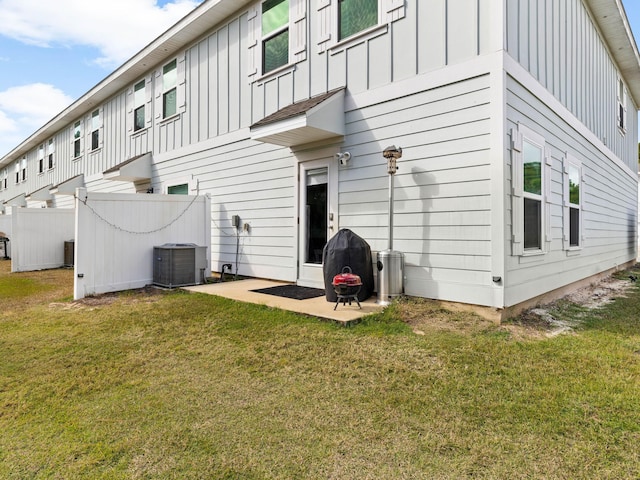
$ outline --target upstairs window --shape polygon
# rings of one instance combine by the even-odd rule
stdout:
[[[73,132],[73,158],[76,159],[80,157],[82,153],[81,147],[82,133],[82,125],[81,121],[77,121],[74,125]]]
[[[3,171],[2,177],[0,180],[0,188],[3,189],[7,189],[8,185],[7,186],[8,170],[6,167]]]
[[[48,140],[47,158],[48,162],[48,167],[46,167],[50,170],[54,168],[54,162],[55,144],[53,139]]]
[[[163,118],[171,117],[177,113],[177,61],[174,60],[163,67],[162,83],[163,87],[163,92],[162,96],[163,102],[162,106]]]
[[[40,145],[38,149],[38,173],[43,173],[44,171],[44,145]]]
[[[145,126],[145,118],[146,90],[145,86],[147,81],[142,80],[134,86],[134,132],[143,129]]]
[[[338,40],[340,41],[378,24],[379,22],[379,0],[339,0],[338,17]]]
[[[262,3],[262,14],[261,18],[262,30],[262,73],[264,74],[276,69],[289,63],[289,0],[268,0]]]
[[[20,182],[20,161],[16,161],[15,166],[15,184],[19,184]]]
[[[188,195],[188,191],[189,191],[187,182],[183,184],[180,184],[168,186],[167,190],[167,194],[182,195]]]
[[[626,132],[627,114],[627,110],[626,106],[627,100],[627,92],[622,79],[619,79],[618,83],[617,96],[617,121],[618,127],[623,133]]]
[[[100,117],[100,111],[99,109],[92,112],[91,119],[91,150],[97,150],[100,145],[100,128],[101,124]]]

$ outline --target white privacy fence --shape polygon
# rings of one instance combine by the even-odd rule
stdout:
[[[73,210],[65,209],[20,208],[13,205],[11,218],[12,222],[10,239],[12,266],[12,272],[18,272],[57,268],[64,265],[64,245],[65,241],[73,240],[75,216]]]
[[[90,295],[142,287],[153,282],[153,247],[169,243],[191,243],[206,247],[207,267],[205,275],[210,276],[211,234],[211,215],[210,198],[205,196],[126,194],[89,192],[85,189],[78,189],[76,196],[74,298],[78,299]]]

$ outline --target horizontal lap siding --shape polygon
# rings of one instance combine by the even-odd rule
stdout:
[[[394,249],[405,253],[406,294],[458,301],[453,291],[462,295],[466,287],[489,288],[491,283],[491,263],[490,158],[489,154],[490,134],[489,75],[348,112],[344,150],[353,154],[349,166],[340,168],[339,181],[340,227],[350,229],[367,240],[374,252],[386,249],[388,240],[388,177],[381,151],[391,144],[403,147],[403,156],[398,162],[398,171],[394,180]],[[473,299],[477,303],[490,304],[490,299],[478,296]]]
[[[212,269],[220,272],[222,264],[231,263],[235,268],[237,251],[239,274],[292,281],[296,279],[295,260],[295,232],[297,215],[295,211],[295,190],[296,178],[292,153],[287,149],[245,140],[156,163],[156,173],[152,183],[166,185],[186,176],[197,181],[199,195],[209,194],[211,198],[212,220]],[[239,215],[241,220],[239,242],[231,223],[232,215]],[[245,223],[249,225],[249,232],[244,232],[242,227]]]
[[[506,305],[513,305],[527,299],[563,286],[632,260],[635,256],[638,187],[637,181],[606,157],[584,138],[579,136],[566,122],[513,79],[508,78],[508,131],[517,127],[521,123],[543,136],[552,159],[551,233],[552,237],[550,251],[544,255],[535,257],[522,257],[507,255]],[[566,151],[582,163],[584,175],[582,213],[584,239],[582,251],[572,252],[563,251],[562,170],[562,161]],[[506,251],[510,252],[511,215],[507,215]],[[507,191],[510,191],[510,168],[507,168]],[[509,198],[506,205],[512,205]],[[507,162],[512,162],[508,155]]]

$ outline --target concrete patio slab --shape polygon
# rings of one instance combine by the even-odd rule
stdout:
[[[328,302],[324,296],[305,300],[298,300],[255,292],[251,290],[267,288],[280,285],[284,285],[288,283],[259,279],[247,279],[228,282],[207,284],[188,287],[184,287],[185,290],[202,293],[215,295],[244,302],[258,304],[331,320],[347,325],[358,322],[364,316],[382,311],[384,307],[376,304],[376,296],[372,297],[361,303],[361,310],[354,301],[352,305],[340,303],[334,311],[335,303]]]

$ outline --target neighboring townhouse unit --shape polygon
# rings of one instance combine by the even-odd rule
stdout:
[[[177,194],[210,194],[212,213],[212,271],[237,261],[240,274],[322,287],[322,246],[339,229],[347,227],[366,240],[375,252],[387,248],[387,173],[382,151],[391,144],[404,149],[395,180],[394,248],[405,254],[405,292],[409,295],[508,309],[635,261],[638,194],[637,165],[637,106],[640,99],[640,57],[624,11],[618,0],[251,0],[208,0],[0,160],[0,198],[5,205],[71,207],[76,186],[90,191]],[[341,165],[335,154],[349,152],[351,160]],[[241,217],[238,230],[231,224],[234,215]]]

